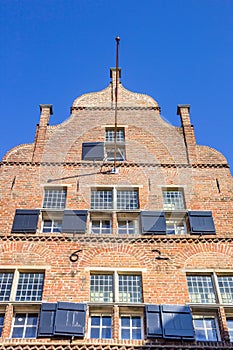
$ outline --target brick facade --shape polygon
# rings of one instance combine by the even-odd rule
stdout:
[[[41,113],[33,144],[21,145],[10,150],[2,159],[0,171],[1,180],[0,195],[0,247],[1,267],[0,272],[8,277],[10,273],[14,274],[10,295],[4,299],[0,291],[0,320],[2,318],[2,349],[10,349],[121,349],[231,349],[233,309],[233,253],[232,235],[233,229],[233,183],[228,164],[223,155],[213,149],[196,144],[194,128],[190,122],[190,105],[178,105],[177,112],[181,121],[181,127],[174,127],[161,118],[158,103],[148,96],[127,91],[120,82],[117,115],[117,127],[124,131],[124,138],[117,145],[125,154],[117,164],[117,171],[113,172],[113,161],[106,157],[106,149],[114,146],[105,142],[106,130],[113,131],[115,119],[115,94],[116,72],[113,68],[111,83],[106,89],[78,97],[72,105],[70,118],[58,125],[49,126],[52,105],[40,105]],[[14,332],[27,331],[32,325],[20,325],[32,314],[39,323],[41,305],[45,304],[58,306],[58,302],[86,305],[84,335],[61,334],[38,337],[14,336]],[[193,319],[198,318],[202,324],[201,329],[202,339],[198,338],[197,325],[194,338],[186,339],[182,336],[149,336],[146,305],[157,305],[162,309],[163,305],[178,306],[190,306]],[[45,273],[42,299],[15,299],[18,277],[27,273]],[[113,300],[104,301],[97,285],[98,300],[91,300],[90,275],[99,276],[113,276],[114,282],[110,287]],[[211,285],[207,292],[204,287],[203,297],[208,301],[199,300],[200,284],[191,299],[186,277],[197,278],[198,283],[207,277]],[[103,160],[85,160],[83,148],[86,142],[105,148]],[[90,330],[103,332],[104,325],[91,326],[94,315],[99,323],[102,316],[111,319],[111,336],[90,337]],[[134,276],[139,276],[142,282],[139,288],[142,294],[141,302],[134,302],[130,299],[135,292],[130,288]],[[60,197],[62,189],[66,192],[65,205],[58,209],[45,190],[56,191]],[[131,323],[124,331],[131,336],[122,336],[124,327],[122,321],[123,317],[128,322],[141,322],[136,332]],[[127,293],[118,288],[120,276],[128,276]],[[68,214],[78,228],[64,228],[64,216]],[[37,220],[35,229],[27,228],[33,214]],[[43,205],[46,194],[51,202],[51,207]],[[155,228],[147,229],[152,219]],[[139,203],[131,196],[134,190]],[[30,285],[31,279],[26,288],[30,296]],[[1,287],[4,293],[7,285],[3,283]],[[210,302],[210,294],[217,298]],[[105,208],[109,200],[111,208]],[[164,333],[167,326],[161,324]],[[180,207],[175,207],[180,199]]]

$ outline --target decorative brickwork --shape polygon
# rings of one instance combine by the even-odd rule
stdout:
[[[121,161],[117,161],[115,170],[113,161],[107,160],[107,149],[113,147],[114,140],[106,138],[106,130],[112,130],[114,126],[116,76],[113,68],[111,83],[106,89],[77,97],[72,105],[70,117],[61,124],[50,126],[49,121],[53,105],[40,105],[41,113],[33,144],[20,145],[8,151],[0,164],[0,273],[1,281],[0,300],[1,350],[86,350],[231,349],[233,339],[231,325],[233,317],[232,303],[233,297],[233,182],[225,156],[210,147],[197,145],[193,127],[190,120],[190,105],[178,105],[178,111],[181,121],[181,127],[174,127],[161,118],[159,105],[149,96],[129,91],[119,84],[118,126],[124,137],[119,140],[117,147],[125,152]],[[42,300],[21,302],[15,298],[20,273],[44,276]],[[195,319],[197,325],[194,334],[182,319]],[[30,300],[30,285],[38,285],[30,280],[24,283]],[[174,311],[167,316],[163,308],[167,305]],[[137,300],[132,284],[136,282],[139,296]],[[32,331],[37,326],[41,333],[32,337]],[[177,197],[182,198],[182,206],[176,207]],[[84,156],[84,144],[92,154]],[[170,329],[164,322],[164,317],[169,317]],[[62,202],[59,206],[59,195],[62,191]],[[152,308],[151,315],[146,308],[149,304]],[[150,325],[155,313],[158,318]],[[98,282],[90,288],[91,280]],[[90,205],[93,198],[98,205]],[[209,281],[206,289],[203,281]],[[93,325],[93,338],[90,329]],[[70,332],[69,321],[73,327]],[[187,285],[190,278],[192,285]]]

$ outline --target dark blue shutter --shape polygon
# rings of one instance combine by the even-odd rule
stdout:
[[[146,334],[148,338],[161,337],[162,337],[163,334],[162,329],[160,311],[160,306],[158,305],[146,305],[146,330],[147,328]]]
[[[86,229],[87,213],[89,212],[86,210],[65,210],[64,213],[62,225],[62,231],[64,232],[81,233],[85,233]]]
[[[165,214],[164,212],[156,211],[143,211],[142,210],[141,215],[142,234],[166,234],[166,225]]]
[[[189,306],[181,305],[161,305],[161,311],[163,330],[163,337],[171,339],[177,339],[194,340],[194,331],[191,311]]]
[[[74,336],[78,336],[83,337],[85,333],[86,311],[86,304],[74,303],[62,302],[58,302],[55,320],[54,334],[57,335]]]
[[[91,161],[98,160],[103,160],[104,158],[104,143],[102,142],[88,142],[82,144],[82,160],[93,160]]]
[[[16,211],[12,228],[12,233],[26,232],[35,233],[37,229],[37,227],[38,219],[40,211],[38,210],[17,209]]]
[[[56,309],[57,304],[55,303],[44,303],[41,305],[41,309],[39,322],[38,333],[38,337],[48,337],[53,336],[54,332],[54,323],[55,319]]]
[[[216,233],[213,219],[211,211],[189,211],[188,214],[190,226],[190,233],[193,234],[214,234]]]

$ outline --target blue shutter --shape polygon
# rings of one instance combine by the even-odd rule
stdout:
[[[55,303],[44,303],[41,305],[41,309],[39,322],[38,333],[38,337],[48,337],[53,336],[54,332],[54,323],[55,319],[56,309],[57,304]]]
[[[190,233],[193,234],[216,234],[214,223],[211,211],[189,211],[188,214],[190,226]]]
[[[160,312],[160,306],[158,305],[146,305],[146,330],[147,328],[146,334],[148,338],[161,337],[162,337],[163,332],[162,331],[161,319]]]
[[[143,211],[142,210],[141,215],[142,234],[166,234],[166,225],[165,214],[164,212],[156,211]]]
[[[191,311],[189,306],[177,305],[161,305],[161,311],[163,330],[163,337],[170,339],[175,339],[194,340],[194,331]]]
[[[34,233],[36,232],[37,228],[38,219],[40,211],[38,210],[32,210],[18,209],[16,210],[11,233],[21,233],[25,232]]]
[[[78,336],[83,337],[85,333],[86,311],[86,304],[74,303],[62,302],[58,302],[55,320],[54,334],[57,335],[74,336]]]
[[[103,160],[104,158],[104,143],[102,142],[88,142],[82,144],[82,160],[93,160],[91,161],[98,160]]]
[[[64,232],[81,233],[85,233],[86,229],[87,213],[89,212],[86,210],[65,210],[64,213],[62,225],[62,231]]]

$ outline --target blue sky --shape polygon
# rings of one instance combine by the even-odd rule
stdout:
[[[178,104],[191,104],[191,119],[195,129],[197,142],[217,149],[225,155],[233,169],[233,43],[233,0],[73,0],[0,0],[0,111],[1,115],[0,142],[0,159],[8,149],[20,144],[33,142],[36,126],[39,120],[39,104],[53,104],[54,114],[51,118],[50,124],[57,124],[68,118],[73,100],[81,94],[102,89],[109,84],[109,68],[115,65],[115,36],[120,35],[120,65],[122,69],[122,83],[128,89],[150,95],[159,103],[163,116],[174,125],[181,125],[176,110]]]

